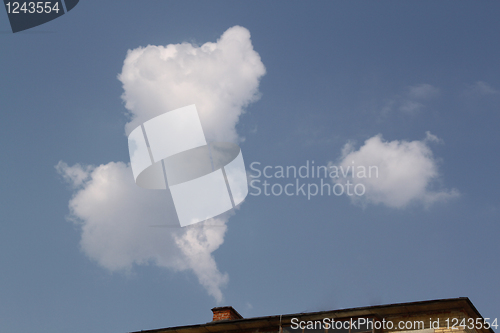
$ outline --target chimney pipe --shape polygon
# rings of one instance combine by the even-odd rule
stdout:
[[[222,307],[215,307],[211,309],[213,313],[213,321],[230,320],[243,319],[243,317],[231,306],[224,306]]]

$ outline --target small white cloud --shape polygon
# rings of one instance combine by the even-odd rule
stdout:
[[[422,101],[427,101],[438,96],[440,92],[439,88],[433,86],[429,84],[418,84],[420,85],[411,86],[407,88],[408,92],[402,95],[397,95],[387,101],[381,111],[382,115],[386,115],[395,110],[408,114],[414,114],[418,112],[425,107]]]
[[[354,150],[355,141],[351,140],[349,140],[344,146],[341,151],[341,159],[345,158],[348,155]]]
[[[81,166],[80,164],[76,164],[70,168],[64,161],[60,161],[55,167],[58,173],[62,176],[64,180],[74,188],[81,187],[88,178],[90,173],[92,170],[92,166]]]
[[[441,140],[427,131],[427,138],[421,141],[400,141],[396,140],[389,142],[383,140],[381,135],[374,136],[366,141],[356,152],[349,142],[342,151],[342,157],[338,165],[345,169],[354,168],[354,174],[350,173],[347,178],[338,178],[333,181],[346,185],[347,181],[354,185],[361,184],[365,190],[365,195],[351,197],[354,201],[363,205],[370,204],[381,204],[394,208],[403,208],[413,202],[420,202],[426,206],[458,196],[459,192],[455,189],[451,190],[442,189],[436,191],[431,189],[439,177],[437,163],[427,143]],[[362,192],[360,187],[358,193]]]
[[[444,141],[431,133],[429,132],[431,131],[426,131],[426,139],[425,137],[424,142],[429,142],[442,143],[440,144],[444,143]]]
[[[492,86],[485,82],[481,81],[477,81],[477,82],[470,86],[466,89],[466,93],[470,95],[483,96],[500,94],[499,90],[493,88]]]
[[[435,97],[440,94],[439,93],[439,89],[429,84],[421,84],[409,87],[409,90],[408,97],[414,99],[419,99],[424,100],[429,99]]]
[[[417,112],[424,107],[424,105],[418,102],[413,101],[409,100],[404,100],[400,102],[399,110],[406,113],[415,113]]]
[[[397,103],[395,99],[391,99],[386,101],[384,107],[383,105],[381,113],[383,116],[387,116],[390,112],[391,113],[395,107],[396,102]]]

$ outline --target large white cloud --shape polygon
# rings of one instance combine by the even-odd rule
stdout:
[[[227,30],[216,43],[208,42],[198,47],[188,43],[141,47],[128,52],[122,71],[119,77],[124,89],[123,99],[132,119],[126,126],[127,133],[145,121],[163,113],[187,105],[196,104],[207,139],[223,141],[238,141],[235,126],[245,106],[258,98],[259,79],[265,74],[265,68],[258,53],[253,50],[248,30],[238,25]]]
[[[382,204],[394,208],[403,208],[412,203],[419,202],[427,206],[439,201],[450,199],[459,195],[458,190],[435,189],[439,176],[437,163],[428,144],[432,142],[441,142],[439,138],[427,132],[426,138],[422,140],[410,141],[384,141],[381,135],[377,135],[365,141],[364,145],[356,151],[350,142],[344,147],[341,159],[337,165],[345,170],[352,167],[355,173],[349,172],[347,177],[334,178],[334,182],[346,185],[347,181],[354,185],[362,184],[366,190],[364,194],[360,196],[355,195],[351,197],[354,201],[365,205],[369,203],[376,204]],[[358,193],[362,193],[362,187],[358,187]]]
[[[74,194],[69,204],[70,218],[81,227],[81,247],[84,253],[103,267],[111,271],[130,271],[134,265],[151,264],[179,271],[190,270],[196,274],[201,285],[219,302],[223,300],[222,288],[228,283],[228,274],[220,272],[212,254],[224,241],[229,213],[190,227],[180,228],[169,192],[164,190],[145,190],[135,185],[130,165],[122,162],[113,162],[99,166],[68,165],[62,161],[55,167],[66,181],[74,187]],[[196,46],[188,43],[141,47],[128,51],[119,79],[123,84],[124,92],[122,97],[132,119],[125,127],[126,134],[145,121],[168,111],[191,104],[196,104],[208,141],[239,141],[235,127],[246,106],[257,99],[259,81],[266,71],[257,52],[253,50],[248,30],[237,25],[227,30],[217,42]],[[151,228],[155,225],[170,225],[165,228]]]

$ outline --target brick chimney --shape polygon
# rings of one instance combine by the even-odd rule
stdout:
[[[243,317],[231,306],[224,306],[222,307],[215,307],[211,309],[213,313],[213,321],[230,320],[243,319]]]

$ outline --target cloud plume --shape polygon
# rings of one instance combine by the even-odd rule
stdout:
[[[230,214],[224,214],[191,227],[179,228],[173,203],[168,191],[146,190],[135,185],[130,165],[123,162],[110,162],[104,165],[92,166],[78,164],[71,166],[62,161],[56,166],[57,171],[74,190],[73,196],[69,203],[70,219],[81,227],[81,249],[91,259],[110,271],[129,271],[136,265],[152,264],[176,271],[190,270],[196,275],[200,284],[220,303],[223,299],[222,289],[228,282],[228,274],[219,271],[212,253],[223,244]],[[253,50],[249,31],[237,25],[229,29],[215,42],[209,42],[199,46],[186,43],[158,46],[150,45],[128,51],[122,70],[118,77],[123,85],[124,92],[122,96],[130,119],[125,128],[127,134],[138,125],[156,116],[177,108],[196,103],[207,141],[241,141],[235,127],[246,106],[259,98],[258,87],[260,78],[265,74],[265,68],[257,52]],[[156,225],[171,226],[166,228],[150,228]]]

